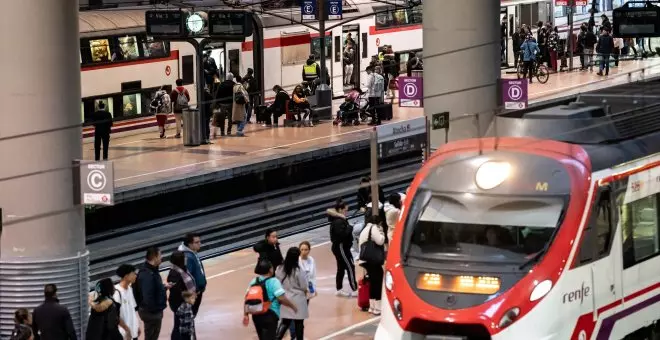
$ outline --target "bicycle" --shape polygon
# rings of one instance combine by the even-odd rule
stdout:
[[[532,76],[535,76],[539,83],[544,84],[549,80],[549,75],[550,73],[547,67],[541,63],[534,62],[533,72]],[[518,63],[516,72],[518,79],[522,79],[524,74],[524,63],[521,58]]]

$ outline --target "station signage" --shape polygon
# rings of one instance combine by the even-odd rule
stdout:
[[[576,6],[587,6],[589,1],[587,0],[555,0],[555,6],[571,6],[571,2],[573,2],[573,5]]]
[[[382,159],[414,151],[420,151],[425,150],[428,138],[426,124],[426,117],[420,117],[414,119],[377,126],[376,130],[377,136],[377,149],[378,159]]]
[[[423,107],[423,78],[419,77],[406,77],[402,76],[397,78],[398,83],[399,101],[399,107],[416,107],[420,108]]]
[[[185,35],[185,22],[186,16],[182,10],[150,10],[145,12],[145,22],[147,34],[151,36],[162,37],[179,37]]]
[[[525,109],[528,105],[528,83],[527,79],[501,79],[502,98],[502,102],[505,107],[505,109],[510,110]]]
[[[301,2],[301,16],[302,20],[318,20],[317,0],[304,0],[302,1]]]
[[[243,11],[208,11],[209,31],[209,36],[223,38],[223,40],[232,41],[244,41],[246,37],[251,36],[253,32],[253,27],[251,17],[251,15]]]
[[[114,204],[114,170],[113,163],[108,161],[99,161],[95,162],[81,161],[74,161],[74,176],[78,178],[79,188],[79,196],[74,200],[77,204],[94,205],[99,205],[106,206]]]
[[[613,32],[616,37],[627,38],[633,38],[656,37],[660,36],[660,8],[656,6],[650,5],[643,7],[635,7],[629,6],[635,3],[627,3],[622,6],[613,10]]]

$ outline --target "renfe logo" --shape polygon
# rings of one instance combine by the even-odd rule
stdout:
[[[566,293],[563,296],[563,302],[564,304],[569,303],[571,303],[575,301],[580,301],[580,304],[582,304],[585,298],[589,296],[590,294],[590,287],[585,287],[584,283],[583,281],[581,288],[577,290]]]

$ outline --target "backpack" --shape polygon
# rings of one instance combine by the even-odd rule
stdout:
[[[188,108],[189,104],[188,98],[185,94],[185,89],[183,92],[179,92],[178,89],[174,88],[177,93],[177,99],[175,104],[175,108],[178,112],[186,108]]]
[[[268,297],[268,294],[266,286],[266,281],[273,278],[271,277],[264,280],[256,279],[254,284],[251,285],[247,292],[245,296],[245,313],[254,315],[258,315],[265,314],[269,310],[272,303]]]
[[[234,90],[234,101],[236,104],[243,105],[247,103],[247,101],[243,92],[239,86],[235,92]]]

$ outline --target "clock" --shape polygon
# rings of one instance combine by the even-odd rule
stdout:
[[[191,13],[186,19],[186,27],[190,33],[197,34],[201,33],[203,30],[205,26],[205,21],[203,17],[198,13]]]

